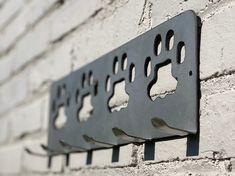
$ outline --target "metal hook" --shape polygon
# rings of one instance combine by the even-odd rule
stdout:
[[[57,151],[53,149],[49,148],[49,147],[43,144],[40,144],[41,148],[46,151],[50,153],[51,153],[51,155],[63,154],[63,152],[61,151]]]
[[[122,139],[127,141],[140,142],[144,142],[145,140],[145,139],[129,135],[122,130],[118,128],[114,127],[113,129],[112,127],[112,131],[115,136]]]
[[[111,144],[110,144],[102,142],[95,140],[92,138],[86,135],[83,135],[84,140],[88,143],[97,145],[103,147],[110,148],[108,147],[112,147],[115,145]]]
[[[184,136],[188,134],[188,133],[182,130],[181,130],[174,128],[170,127],[164,120],[158,118],[154,118],[150,120],[152,121],[151,122],[154,127],[158,129],[162,130],[167,133],[172,134],[176,134],[180,136]]]
[[[77,149],[79,151],[86,151],[86,149],[82,147],[78,146],[76,146],[69,144],[66,142],[62,140],[59,140],[59,142],[63,148],[67,149],[68,150]]]

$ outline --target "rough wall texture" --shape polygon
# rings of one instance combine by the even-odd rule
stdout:
[[[0,0],[0,175],[101,175],[188,175],[235,175],[235,48],[235,0],[137,0],[27,0]],[[59,156],[52,158],[51,168],[47,168],[47,158],[30,155],[24,150],[25,146],[38,153],[46,153],[38,146],[47,141],[48,91],[51,82],[77,69],[113,49],[168,19],[188,9],[192,9],[201,17],[202,23],[200,62],[200,76],[202,97],[200,101],[200,133],[197,140],[192,137],[167,140],[156,142],[154,146],[154,160],[144,160],[145,144],[141,145],[129,144],[120,148],[119,162],[111,162],[112,154],[112,149],[94,151],[91,164],[86,165],[87,153],[71,154],[66,165],[66,156]],[[190,156],[195,148],[199,149],[198,153]],[[125,101],[120,98],[112,105]]]

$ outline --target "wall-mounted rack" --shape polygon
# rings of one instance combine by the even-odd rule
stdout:
[[[142,142],[154,139],[179,135],[196,134],[198,126],[198,45],[199,41],[198,28],[198,21],[197,17],[193,11],[187,11],[154,28],[125,44],[80,69],[53,83],[50,93],[50,111],[48,141],[48,148],[47,150],[49,155],[64,154],[72,152],[79,152],[102,148],[107,148],[133,142]],[[158,70],[162,67],[171,64],[171,74],[177,82],[177,87],[163,98],[159,97],[152,98],[149,92],[153,85],[158,83]],[[118,111],[113,110],[109,102],[113,98],[115,86],[121,82],[124,84],[126,93],[128,97],[124,107]],[[84,100],[90,97],[93,108],[89,110],[89,118],[81,118],[80,113],[84,107]],[[66,116],[66,122],[59,126],[56,125],[61,108],[64,108],[64,112]],[[185,53],[182,54],[183,49]]]

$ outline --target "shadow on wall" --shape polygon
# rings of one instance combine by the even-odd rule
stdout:
[[[187,136],[186,157],[187,156],[197,156],[199,153],[199,138],[200,134],[198,133],[195,135],[191,135]],[[144,156],[144,160],[154,160],[155,158],[155,144],[158,142],[162,141],[166,141],[176,139],[180,139],[183,137],[168,137],[170,138],[165,138],[161,140],[146,142],[145,145]]]

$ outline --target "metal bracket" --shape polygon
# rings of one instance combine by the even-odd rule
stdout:
[[[197,132],[198,120],[198,26],[197,17],[193,11],[187,11],[154,28],[105,55],[84,67],[53,83],[50,93],[50,108],[49,129],[48,146],[53,153],[66,153],[111,147],[118,145],[134,142],[142,142],[148,140],[178,135],[185,135]],[[149,92],[151,88],[158,80],[158,71],[161,67],[172,64],[172,75],[177,81],[177,86],[175,90],[163,98],[158,97],[153,101]],[[127,102],[127,106],[119,111],[112,112],[108,103],[114,93],[114,86],[122,81],[125,83],[125,90],[129,97]],[[84,105],[83,101],[89,94],[91,97],[91,103],[94,108],[89,115],[90,117],[85,121],[81,120],[79,113]],[[66,122],[63,126],[59,127],[55,125],[61,107],[64,107],[66,118]],[[152,72],[147,73],[147,67],[150,62]],[[185,49],[185,56],[181,56],[182,49]],[[171,42],[172,36],[174,40],[172,47]]]

